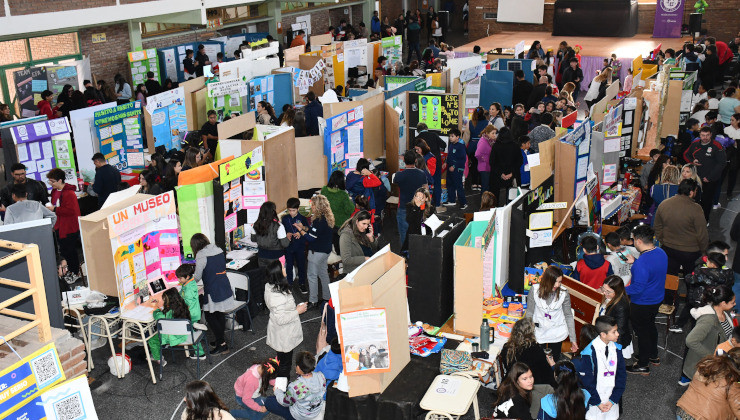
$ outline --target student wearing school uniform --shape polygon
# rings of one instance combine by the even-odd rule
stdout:
[[[467,207],[467,200],[464,189],[463,180],[463,175],[465,168],[467,156],[465,143],[460,140],[460,130],[454,128],[449,131],[449,153],[447,157],[447,179],[448,201],[444,206],[454,206],[458,204],[461,210]]]
[[[294,265],[299,269],[297,275],[299,287],[302,293],[308,293],[307,283],[306,260],[305,254],[307,241],[303,234],[302,227],[309,228],[309,223],[306,217],[299,213],[300,201],[297,197],[292,197],[288,199],[286,204],[287,208],[286,214],[281,218],[281,222],[285,230],[290,243],[285,250],[286,257],[285,262],[287,278],[290,285],[293,285],[293,277]]]

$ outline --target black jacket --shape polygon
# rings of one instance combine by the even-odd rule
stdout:
[[[506,375],[515,362],[522,362],[531,368],[535,384],[548,384],[555,387],[556,383],[552,369],[548,363],[543,349],[541,345],[536,343],[533,345],[524,349],[513,358],[511,364],[507,360],[510,346],[507,342],[503,347],[500,354],[502,365],[504,369],[503,375]]]
[[[408,229],[406,237],[402,246],[402,250],[408,249],[408,244],[410,234],[422,235],[422,231],[421,226],[424,219],[424,210],[418,207],[412,202],[406,204],[406,220],[408,224]],[[432,206],[432,210],[430,214],[434,214],[434,209]]]
[[[44,205],[49,202],[48,194],[48,190],[45,184],[30,178],[26,178],[25,184],[27,193],[27,200],[33,201],[37,201]],[[12,181],[0,190],[0,202],[3,206],[7,207],[14,203],[11,191],[14,184]]]
[[[619,335],[618,342],[623,348],[629,345],[632,340],[632,330],[630,318],[630,309],[628,300],[624,298],[606,310],[605,314],[616,319]]]
[[[533,87],[526,103],[527,109],[537,106],[535,105],[544,98],[546,94],[546,90],[547,84],[540,84]]]
[[[503,138],[501,137],[493,144],[489,161],[491,169],[490,173],[491,185],[500,185],[504,182],[501,178],[501,174],[513,174],[512,178],[520,182],[520,170],[523,160],[520,147],[508,136]]]
[[[534,87],[530,82],[525,79],[520,81],[518,80],[514,82],[512,101],[512,106],[520,103],[526,106],[529,101],[529,97]]]
[[[306,131],[307,135],[310,136],[318,135],[319,133],[318,117],[323,117],[323,108],[321,104],[318,100],[315,100],[310,103],[304,108]]]
[[[730,238],[737,243],[740,243],[740,214],[735,217],[730,232]],[[740,273],[740,244],[735,246],[735,252],[733,257],[732,270],[733,272]]]
[[[524,420],[532,420],[532,417],[530,413],[530,409],[531,405],[520,394],[516,393],[511,399],[513,405],[506,411],[501,411],[494,403],[494,418],[502,418]],[[510,400],[502,401],[502,405]],[[539,404],[539,401],[535,403]]]
[[[690,274],[685,276],[685,280],[687,287],[687,303],[693,308],[702,306],[701,300],[706,288],[715,286],[724,285],[732,287],[734,280],[733,270],[727,269],[722,269],[699,266]]]
[[[120,171],[109,164],[106,164],[96,169],[96,173],[93,185],[92,187],[94,192],[98,195],[98,204],[100,208],[103,205],[110,194],[117,191],[121,180]]]
[[[152,96],[158,94],[162,92],[162,89],[160,84],[157,80],[151,79],[147,79],[145,82],[145,87],[147,91],[147,97]]]
[[[431,152],[436,157],[437,161],[438,168],[441,167],[441,152],[446,149],[446,143],[435,133],[427,131],[421,131],[411,142],[410,149],[414,148],[420,139],[425,141],[429,147]]]
[[[562,82],[564,84],[570,82],[574,83],[576,86],[576,93],[580,88],[581,83],[583,80],[583,74],[582,69],[578,66],[575,70],[569,66],[563,71]],[[580,81],[576,81],[577,78]]]

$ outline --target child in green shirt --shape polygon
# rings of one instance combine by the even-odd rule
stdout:
[[[186,303],[175,288],[170,288],[163,293],[161,303],[163,308],[157,309],[153,312],[153,317],[155,321],[162,319],[189,319],[191,311]],[[152,360],[159,362],[161,355],[161,344],[175,346],[187,341],[188,337],[184,335],[157,334],[149,340],[149,347]],[[198,343],[195,353],[189,357],[195,360],[195,358],[204,359],[206,357],[201,345]],[[155,304],[160,304],[159,300],[155,298],[151,302]]]
[[[189,317],[195,328],[204,330],[206,329],[204,325],[199,323],[201,316],[201,308],[199,298],[199,291],[197,283],[194,279],[194,265],[190,264],[182,264],[177,269],[175,273],[181,286],[180,295],[185,302],[189,310],[190,316]]]

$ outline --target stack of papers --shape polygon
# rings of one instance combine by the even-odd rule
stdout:
[[[230,251],[226,254],[226,258],[230,260],[248,260],[258,253],[248,249],[240,249],[238,250],[234,250]]]
[[[238,270],[240,269],[249,263],[249,260],[247,260],[235,259],[226,264],[226,268],[233,270]]]

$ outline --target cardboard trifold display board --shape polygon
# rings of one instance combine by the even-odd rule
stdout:
[[[386,249],[377,254],[344,279],[336,283],[338,301],[337,314],[372,308],[385,308],[388,334],[388,349],[391,361],[389,372],[347,376],[349,395],[351,397],[383,392],[410,361],[410,354],[408,348],[408,323],[404,259]]]

